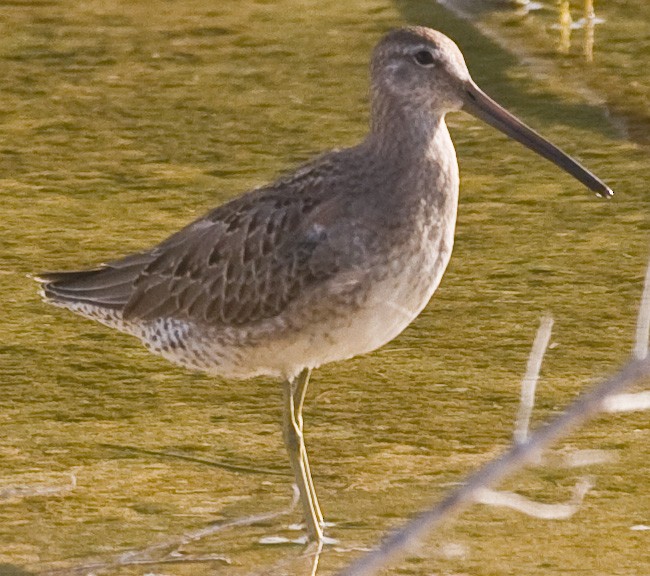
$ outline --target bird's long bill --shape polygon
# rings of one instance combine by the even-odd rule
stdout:
[[[472,82],[468,82],[465,88],[463,109],[544,157],[573,176],[598,195],[602,197],[611,197],[614,193],[607,185],[576,161],[522,122],[489,97]]]

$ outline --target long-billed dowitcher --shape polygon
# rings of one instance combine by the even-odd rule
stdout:
[[[459,187],[457,159],[445,122],[446,113],[464,109],[560,166],[600,196],[609,197],[613,192],[599,179],[491,100],[472,81],[459,48],[443,34],[420,26],[390,31],[375,47],[371,62],[371,129],[363,142],[351,148],[326,153],[272,184],[248,192],[211,211],[155,246],[89,270],[41,274],[42,292],[47,301],[140,338],[150,350],[180,365],[229,378],[247,378],[264,374],[284,381],[284,439],[301,499],[309,538],[321,542],[323,521],[312,481],[303,437],[302,408],[311,370],[321,365],[372,351],[396,337],[422,311],[437,287],[452,253]]]

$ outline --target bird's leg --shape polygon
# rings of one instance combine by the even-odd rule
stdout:
[[[323,526],[323,517],[319,505],[310,469],[306,448],[304,443],[302,410],[311,374],[311,369],[306,368],[300,373],[295,382],[294,397],[294,407],[296,416],[295,418],[300,430],[301,448],[301,453],[303,461],[303,466],[307,475],[309,488],[314,508],[320,525]]]
[[[318,568],[320,556],[322,552],[323,546],[323,541],[312,542],[307,548],[306,554],[312,555],[312,561],[310,575],[308,576],[316,576]]]
[[[302,408],[301,398],[303,398],[309,377],[310,370],[303,370],[297,378],[285,382],[283,388],[283,433],[285,445],[289,456],[291,466],[299,492],[304,514],[308,536],[310,540],[318,542],[322,541],[322,529],[321,525],[322,519],[315,495],[307,461],[306,451],[302,433],[302,417],[296,407]]]

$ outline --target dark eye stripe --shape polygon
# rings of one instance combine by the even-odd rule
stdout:
[[[432,53],[427,50],[422,50],[415,53],[414,58],[419,65],[425,66],[429,66],[434,63],[434,59]]]

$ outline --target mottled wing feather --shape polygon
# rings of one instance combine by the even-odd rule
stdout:
[[[313,193],[306,197],[299,188],[293,196],[267,188],[249,194],[221,206],[171,237],[152,251],[152,259],[135,280],[132,294],[124,309],[124,319],[151,320],[160,317],[170,317],[215,326],[223,325],[240,326],[276,316],[305,288],[336,274],[341,264],[341,252],[331,245],[325,226],[334,215],[328,205],[333,207],[332,197],[324,206]]]
[[[356,185],[367,184],[367,177],[356,179],[356,159],[348,150],[346,155],[334,152],[314,161],[273,185],[250,192],[221,206],[187,226],[150,250],[130,255],[97,268],[85,271],[47,274],[42,276],[44,296],[52,301],[74,309],[81,303],[88,314],[109,309],[126,322],[145,322],[165,317],[211,326],[241,326],[277,316],[299,296],[335,277],[333,291],[346,290],[354,283],[364,255],[350,241],[363,233],[345,211],[351,203],[341,200],[340,194],[354,193]]]

